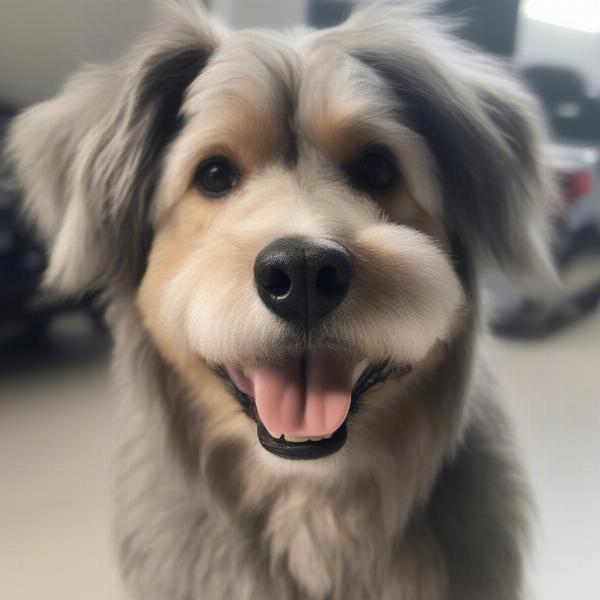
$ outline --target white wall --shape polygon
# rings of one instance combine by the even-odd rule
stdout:
[[[117,56],[150,21],[152,0],[0,0],[0,101],[22,105],[46,98],[55,92],[63,79],[85,61],[103,61]],[[517,59],[524,64],[548,62],[579,67],[586,78],[592,93],[600,93],[600,35],[574,31],[534,21],[522,16],[517,39]],[[211,0],[210,4],[216,14],[235,27],[260,26],[283,28],[303,23],[306,13],[307,0]]]
[[[43,99],[53,94],[65,77],[83,63],[109,59],[118,55],[135,35],[148,24],[151,12],[151,2],[147,0],[0,0],[0,100],[19,106]]]
[[[212,11],[232,26],[237,28],[248,27],[267,27],[282,29],[304,23],[307,12],[307,0],[212,0],[211,5]]]
[[[600,34],[595,34],[564,28],[541,22],[522,16],[520,21],[517,38],[516,58],[521,65],[542,64],[554,64],[577,68],[588,84],[588,90],[590,94],[596,95],[600,94]]]
[[[152,15],[152,0],[0,0],[0,102],[21,106],[50,97],[59,87],[61,82],[82,63],[108,60],[118,55],[140,31],[147,27]],[[306,12],[306,0],[212,0],[213,11],[234,27],[263,26],[282,28],[303,23]]]

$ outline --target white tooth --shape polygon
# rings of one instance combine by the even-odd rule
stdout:
[[[284,437],[286,441],[297,443],[304,442],[308,441],[311,438],[305,437],[297,437],[284,434]]]
[[[312,436],[308,437],[292,436],[284,433],[284,439],[289,442],[298,443],[310,441],[315,441],[315,442],[330,438],[332,434],[325,436]]]
[[[280,438],[282,434],[281,433],[277,433],[271,432],[271,431],[267,429],[268,432],[273,438],[278,439]]]
[[[369,363],[368,359],[364,359],[356,365],[353,371],[352,383],[353,387],[367,367]]]
[[[331,438],[333,434],[330,434],[323,436],[322,440],[323,439],[329,439]]]

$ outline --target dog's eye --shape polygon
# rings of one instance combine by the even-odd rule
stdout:
[[[219,197],[228,194],[236,185],[239,179],[239,173],[235,166],[225,157],[213,157],[205,161],[199,166],[194,179],[194,184],[202,194],[212,197]]]
[[[361,156],[359,160],[349,167],[349,175],[354,185],[366,191],[381,192],[386,190],[392,186],[396,180],[397,174],[396,168],[391,158],[382,153],[376,152],[369,152]]]

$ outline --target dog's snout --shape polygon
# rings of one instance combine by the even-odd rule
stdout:
[[[329,240],[313,240],[297,237],[290,237],[276,240],[262,250],[257,256],[254,267],[254,273],[257,290],[266,307],[286,320],[310,327],[314,321],[328,314],[338,306],[345,296],[350,286],[352,268],[351,257],[347,249],[339,243]]]

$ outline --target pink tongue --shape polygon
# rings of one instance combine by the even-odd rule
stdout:
[[[306,382],[303,377],[301,360],[283,367],[275,366],[261,366],[256,368],[250,377],[253,384],[255,401],[260,419],[269,432],[277,437],[283,434],[295,437],[320,437],[332,435],[345,421],[350,407],[353,364],[346,358],[327,353],[306,357]]]

